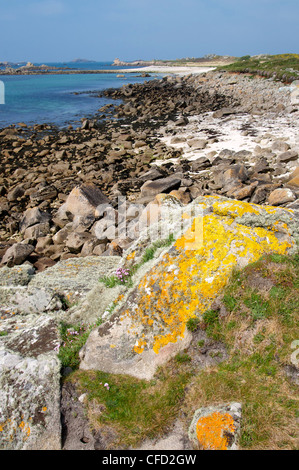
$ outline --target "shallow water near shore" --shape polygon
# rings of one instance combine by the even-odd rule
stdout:
[[[4,127],[22,122],[28,125],[47,123],[51,123],[61,127],[78,122],[81,118],[90,116],[97,112],[99,108],[113,101],[106,98],[97,98],[94,93],[108,88],[117,88],[129,83],[142,83],[156,77],[153,75],[147,78],[129,74],[124,77],[118,77],[118,68],[106,63],[86,63],[82,64],[50,64],[54,66],[71,66],[78,69],[97,70],[112,70],[116,73],[57,75],[24,75],[0,76],[0,80],[5,84],[5,104],[0,106],[0,127]]]

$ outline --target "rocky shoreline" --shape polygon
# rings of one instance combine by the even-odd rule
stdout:
[[[270,250],[280,254],[294,251],[299,232],[298,105],[292,89],[272,80],[215,72],[201,75],[175,76],[104,91],[104,96],[117,100],[116,104],[106,105],[93,119],[83,119],[80,127],[61,130],[46,124],[29,127],[22,123],[0,130],[1,167],[0,188],[1,241],[0,298],[1,303],[0,392],[0,449],[113,449],[115,437],[111,429],[93,429],[86,417],[86,395],[69,382],[61,384],[61,379],[73,372],[71,367],[62,367],[58,354],[62,341],[59,325],[63,322],[89,327],[90,335],[80,354],[80,368],[84,371],[98,370],[117,374],[130,373],[133,377],[150,380],[158,366],[188,348],[198,371],[216,365],[228,356],[222,343],[207,338],[205,330],[187,331],[186,323],[194,314],[199,318],[213,300],[223,318],[228,314],[224,304],[215,298],[225,283],[232,266],[244,266]],[[205,246],[188,250],[184,248],[186,234],[180,229],[188,216],[205,219]],[[194,449],[195,429],[183,430],[178,420],[171,436],[171,449]],[[227,403],[219,408],[208,409],[212,415],[221,411],[232,413],[236,432],[233,438],[233,448],[237,448],[241,414],[241,404]],[[110,280],[108,276],[132,271],[134,282],[108,286],[98,280]],[[154,230],[160,220],[172,237],[159,237]],[[206,409],[199,409],[195,415],[195,424],[205,416]],[[150,440],[143,448],[157,449]],[[74,327],[70,327],[70,334],[78,334]],[[203,341],[206,347],[198,349],[198,344]],[[169,209],[164,219],[163,207]],[[295,366],[294,378],[299,371]]]
[[[1,217],[0,236],[2,264],[14,265],[27,260],[39,270],[60,260],[78,256],[120,254],[133,241],[127,234],[116,236],[108,231],[100,240],[95,237],[95,229],[104,215],[93,214],[87,221],[76,209],[74,199],[71,209],[68,199],[72,191],[82,186],[87,199],[93,206],[104,201],[114,207],[116,218],[120,198],[126,198],[127,223],[132,224],[133,203],[148,204],[158,193],[175,191],[185,204],[202,195],[222,195],[249,202],[298,208],[298,109],[296,104],[292,104],[289,89],[274,81],[227,74],[211,72],[200,76],[167,77],[142,84],[127,85],[115,90],[105,90],[102,95],[118,100],[122,100],[122,104],[104,106],[99,116],[92,119],[82,119],[82,127],[61,130],[48,125],[36,125],[30,128],[23,124],[2,129],[0,133],[1,153],[0,205]],[[21,258],[14,251],[20,244],[27,246]],[[108,228],[111,222],[103,220],[103,224]],[[88,187],[92,194],[87,194]]]

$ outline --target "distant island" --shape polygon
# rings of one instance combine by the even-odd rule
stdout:
[[[97,62],[93,60],[83,59],[78,58],[73,60],[69,63],[95,63]]]

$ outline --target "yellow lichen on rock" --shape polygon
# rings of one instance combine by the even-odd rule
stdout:
[[[229,444],[229,440],[228,436],[234,433],[235,429],[233,417],[228,413],[223,414],[217,411],[210,415],[202,417],[198,420],[196,428],[197,438],[200,445],[204,450],[227,450]]]
[[[127,256],[127,260],[131,260],[135,258],[136,252],[134,251]]]
[[[220,291],[225,285],[234,266],[239,265],[243,266],[258,259],[263,253],[268,252],[284,253],[292,246],[289,239],[282,241],[276,237],[275,230],[271,230],[261,227],[250,227],[237,223],[234,219],[250,212],[259,215],[258,209],[250,204],[233,201],[220,201],[213,204],[213,212],[194,219],[192,226],[174,245],[174,249],[164,255],[160,262],[142,278],[137,288],[137,302],[126,312],[132,319],[135,324],[154,324],[154,335],[147,335],[147,346],[153,349],[157,354],[162,347],[183,337],[187,320],[192,317],[201,315],[210,305]],[[143,340],[142,351],[146,348]]]
[[[249,203],[237,201],[231,200],[233,201],[222,201],[220,200],[213,203],[213,210],[215,214],[222,216],[227,216],[233,218],[239,217],[243,215],[248,213],[259,214],[258,210],[258,206]]]
[[[126,257],[122,266],[133,271],[132,281],[133,286],[109,321],[92,332],[80,354],[82,369],[98,369],[115,373],[127,373],[142,378],[150,379],[159,366],[189,346],[192,336],[186,326],[189,319],[195,317],[200,318],[224,288],[234,267],[244,267],[249,263],[257,261],[263,254],[271,252],[284,254],[294,249],[299,232],[299,225],[291,211],[279,208],[264,207],[218,197],[201,197],[190,205],[190,212],[185,207],[181,210],[170,212],[170,216],[163,219],[162,224],[170,229],[176,241],[167,250],[157,251],[149,261],[141,261],[145,249],[157,240],[149,235],[157,232],[156,227],[152,227],[140,238],[132,248],[137,254],[134,260],[135,265]],[[111,348],[110,344],[115,344],[116,348]]]
[[[145,348],[146,342],[142,339],[141,339],[137,341],[134,347],[134,351],[139,354],[141,354],[144,350],[144,346]]]

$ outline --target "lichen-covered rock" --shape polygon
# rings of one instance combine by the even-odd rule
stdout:
[[[81,295],[85,294],[91,290],[94,286],[99,284],[100,277],[106,275],[119,264],[121,257],[104,257],[90,256],[83,258],[72,258],[60,261],[55,265],[42,272],[35,275],[30,283],[30,287],[34,287],[50,289],[57,293],[69,296],[70,301]]]
[[[15,286],[27,286],[30,281],[35,273],[35,269],[30,265],[24,264],[19,266],[15,266],[11,268],[5,266],[0,269],[0,287]]]
[[[274,206],[278,206],[282,204],[284,204],[295,201],[296,197],[292,191],[290,189],[286,188],[278,188],[271,192],[268,199],[269,204],[273,205]]]
[[[26,314],[31,313],[41,313],[59,309],[62,307],[59,296],[51,289],[32,287],[27,288],[23,286],[17,287],[11,286],[13,287],[0,287],[0,305],[4,307],[8,307],[16,312],[21,312]]]
[[[0,400],[1,404],[0,411],[0,449],[5,450],[59,450],[61,446],[61,438],[59,400],[60,396],[59,377],[60,366],[59,361],[53,356],[49,358],[24,358],[19,355],[0,350]]]
[[[201,214],[192,218],[189,212],[178,211],[169,225],[181,226],[184,217],[190,221],[190,228],[180,235],[176,231],[176,241],[170,249],[160,252],[160,256],[152,262],[144,264],[134,278],[135,284],[115,313],[106,323],[93,331],[81,353],[81,369],[99,369],[107,372],[126,373],[142,378],[150,379],[158,366],[189,345],[191,336],[186,327],[186,322],[192,317],[200,317],[210,306],[225,285],[233,268],[237,266],[242,267],[257,260],[261,255],[267,252],[286,253],[295,249],[295,239],[299,234],[299,223],[292,211],[270,207],[262,207],[247,203],[215,197],[203,197],[197,199],[193,204]],[[144,242],[147,238],[141,236],[136,246],[131,248],[126,258],[125,267],[134,268],[134,262],[140,261],[140,251],[145,250]],[[161,221],[162,226],[168,226],[168,221],[164,217]]]
[[[3,315],[1,328],[5,329],[6,335],[0,337],[0,450],[57,450],[61,448],[60,401],[60,363],[54,350],[59,343],[57,324],[50,318],[31,315],[15,316],[8,313]]]
[[[237,450],[240,431],[241,417],[241,403],[232,403],[227,405],[212,406],[198,409],[195,413],[188,432],[189,438],[195,449],[206,450]]]

